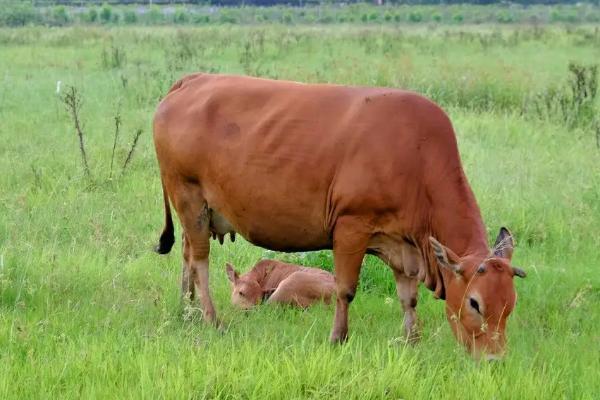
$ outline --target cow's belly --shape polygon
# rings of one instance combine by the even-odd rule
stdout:
[[[243,201],[239,195],[216,196],[209,194],[205,194],[208,206],[211,211],[211,229],[218,235],[225,235],[232,232],[236,232],[253,244],[271,250],[288,252],[317,250],[331,248],[332,242],[319,211],[314,207],[298,207],[299,203],[289,204],[282,204],[277,201],[271,201],[266,203]]]

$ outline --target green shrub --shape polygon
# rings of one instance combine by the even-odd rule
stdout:
[[[409,13],[409,21],[415,23],[421,22],[423,18],[421,13],[417,11],[414,11]]]
[[[128,9],[124,11],[123,16],[124,22],[127,24],[134,24],[138,21],[137,13],[133,10]]]
[[[293,17],[291,13],[290,12],[286,12],[288,13],[283,14],[282,18],[282,22],[286,24],[292,24],[293,22]]]
[[[53,8],[52,13],[52,24],[58,26],[63,26],[69,23],[71,19],[67,12],[66,8],[63,6],[57,6]]]
[[[163,22],[164,18],[164,16],[161,10],[158,6],[154,5],[152,6],[151,6],[149,11],[147,15],[148,15],[148,22],[152,24],[159,24]]]
[[[334,17],[330,15],[324,15],[319,19],[319,23],[328,24],[333,23],[334,21]]]
[[[454,14],[452,18],[455,23],[462,23],[464,20],[464,16],[462,14],[458,13],[456,14]]]
[[[87,13],[87,21],[92,23],[97,22],[98,18],[98,12],[96,8],[95,7],[91,7]]]
[[[585,21],[591,23],[596,23],[600,22],[600,14],[591,12],[589,13],[587,13],[585,17]]]
[[[441,14],[436,12],[432,16],[432,20],[439,23],[440,22],[442,21],[442,16]]]
[[[499,13],[498,14],[496,17],[497,22],[502,23],[513,23],[515,22],[515,18],[513,15],[506,11],[503,11]]]
[[[384,14],[384,19],[387,23],[388,22],[392,21],[393,17],[393,15],[388,11],[387,10]]]
[[[219,22],[223,24],[228,24],[226,23],[232,24],[236,24],[238,21],[236,17],[228,10],[224,9],[226,10],[222,10],[219,16]]]
[[[112,10],[111,6],[105,3],[102,7],[100,13],[100,19],[102,23],[108,23],[111,21],[112,15]]]
[[[579,18],[577,14],[574,10],[564,10],[556,9],[556,8],[552,10],[550,18],[552,22],[557,22],[574,23],[578,22]]]
[[[187,10],[181,7],[180,7],[178,8],[177,8],[174,14],[173,19],[174,23],[179,24],[183,24],[187,23],[189,19]]]
[[[207,15],[199,15],[201,14],[194,16],[193,22],[197,24],[206,24],[210,22],[210,17]]]
[[[38,22],[40,18],[39,14],[36,11],[31,3],[21,2],[16,2],[5,4],[0,9],[0,25],[11,26],[11,27],[22,26],[32,23]]]

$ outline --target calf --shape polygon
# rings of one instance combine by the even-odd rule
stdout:
[[[273,260],[261,260],[248,272],[240,276],[231,264],[226,263],[226,271],[232,287],[232,295],[231,299],[233,304],[243,309],[249,309],[264,300],[270,303],[280,303],[305,308],[321,300],[327,304],[331,302],[331,297],[335,290],[334,276],[330,273],[321,269],[304,267]]]

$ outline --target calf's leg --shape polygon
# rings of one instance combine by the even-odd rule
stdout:
[[[302,308],[308,307],[311,303],[310,299],[306,298],[302,293],[298,293],[293,287],[289,285],[286,278],[278,287],[268,299],[267,302],[269,304],[277,303],[294,306]]]
[[[299,307],[304,308],[308,307],[317,302],[322,300],[329,302],[334,289],[331,284],[330,277],[318,271],[302,270],[294,273],[282,280],[275,291],[269,298],[267,302],[270,303],[276,302],[293,305]]]

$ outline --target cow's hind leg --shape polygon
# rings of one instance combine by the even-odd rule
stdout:
[[[420,336],[416,312],[418,281],[416,277],[408,277],[401,272],[393,269],[396,285],[397,294],[404,311],[404,328],[407,341],[411,343],[417,342]]]
[[[182,287],[183,295],[194,292],[194,288],[199,297],[204,319],[212,323],[217,323],[216,314],[209,290],[209,262],[210,216],[206,202],[202,196],[200,186],[193,184],[180,184],[174,191],[173,202],[185,233],[184,248],[184,263],[187,268],[182,275]]]
[[[190,264],[190,245],[184,231],[182,237],[183,257],[181,283],[181,297],[183,302],[188,300],[190,301],[194,300],[195,294],[195,286],[193,281],[190,275],[190,271],[188,267]]]

